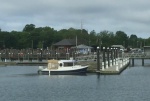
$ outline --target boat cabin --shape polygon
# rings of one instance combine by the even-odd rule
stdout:
[[[65,67],[74,66],[75,64],[75,60],[48,60],[48,69],[57,69],[61,67]]]
[[[65,67],[70,66],[74,66],[75,60],[60,60],[59,62],[58,60],[59,66],[60,67]]]

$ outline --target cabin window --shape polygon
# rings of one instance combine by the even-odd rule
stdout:
[[[64,66],[73,66],[73,63],[69,63],[68,61],[68,63],[66,62],[65,61]]]

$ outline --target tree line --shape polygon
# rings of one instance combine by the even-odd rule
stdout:
[[[10,31],[12,32],[2,31],[0,28],[0,49],[10,48],[17,49],[24,49],[31,48],[35,49],[40,48],[47,49],[45,48],[50,47],[55,43],[63,39],[72,39],[76,37],[76,36],[82,40],[83,38],[87,43],[87,45],[92,46],[104,46],[109,47],[112,45],[122,45],[126,48],[141,48],[146,45],[150,45],[150,37],[146,39],[140,38],[139,38],[134,34],[133,34],[129,36],[124,32],[122,31],[117,31],[116,33],[109,31],[105,30],[98,33],[97,33],[93,30],[90,32],[84,29],[77,29],[73,28],[57,30],[48,26],[44,27],[37,27],[33,24],[29,24],[25,25],[22,31]]]

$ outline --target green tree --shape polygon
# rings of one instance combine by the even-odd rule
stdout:
[[[13,35],[9,32],[0,32],[0,47],[3,48],[11,48],[15,43],[15,39]]]
[[[117,31],[115,35],[116,44],[121,45],[122,45],[126,48],[128,45],[128,37],[126,33],[122,31]]]
[[[89,35],[89,45],[94,46],[96,45],[97,36],[95,30],[92,30]]]
[[[102,30],[99,34],[98,32],[97,38],[101,40],[102,41],[102,45],[108,47],[110,47],[114,42],[113,38],[114,40],[114,36],[113,32],[112,32],[105,30],[103,32]]]
[[[35,29],[35,25],[33,24],[29,24],[25,25],[25,27],[23,28],[23,32],[30,32],[34,30]]]
[[[41,41],[43,46],[41,47],[45,48],[50,47],[57,38],[56,36],[55,38],[55,33],[56,35],[57,31],[50,27],[43,27],[43,29],[40,33],[39,35],[40,37],[40,41]]]
[[[134,48],[137,47],[137,43],[138,39],[136,35],[132,34],[133,35],[130,35],[129,39],[129,43],[130,47]]]

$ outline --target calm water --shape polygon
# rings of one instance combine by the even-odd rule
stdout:
[[[141,65],[141,60],[134,61],[136,66],[127,68],[122,74],[118,75],[102,75],[88,74],[85,76],[65,75],[61,76],[55,75],[51,76],[45,75],[37,75],[36,71],[37,73],[38,66],[1,66],[0,69],[0,101],[149,101],[150,97],[150,60],[146,61],[147,62],[143,68]]]

